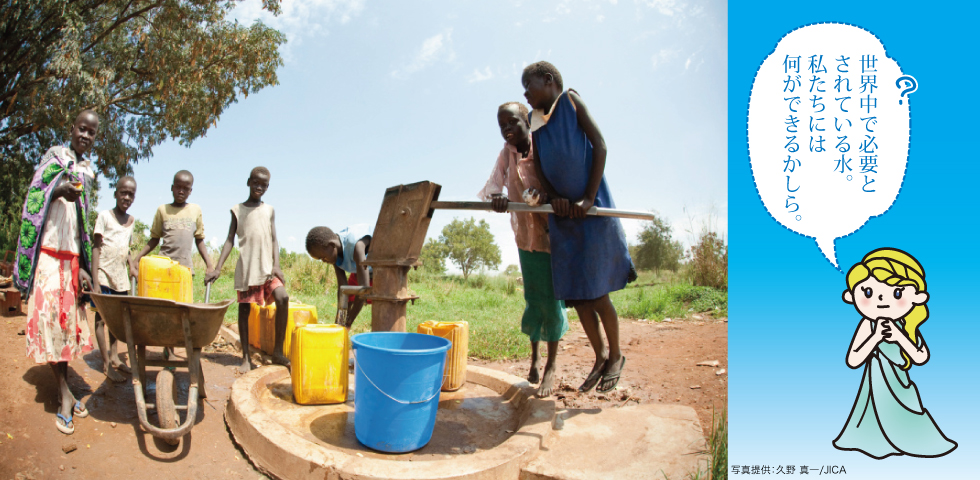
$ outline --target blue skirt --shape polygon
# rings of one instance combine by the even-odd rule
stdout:
[[[549,229],[555,297],[562,300],[592,300],[625,287],[632,268],[624,231],[618,218],[593,216],[582,219],[572,219],[549,215]],[[534,145],[540,159],[543,174],[558,193],[573,202],[583,198],[591,174],[593,147],[578,124],[575,110],[567,93],[562,94],[548,122],[533,133]],[[616,208],[603,175],[594,203],[597,208]]]

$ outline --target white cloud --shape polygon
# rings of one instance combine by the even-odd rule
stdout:
[[[605,18],[605,16],[601,14],[596,17],[596,20],[601,23]]]
[[[288,242],[292,243],[296,242],[297,238],[294,236],[289,236],[287,239]]]
[[[656,69],[660,66],[665,64],[678,56],[680,50],[669,48],[664,48],[657,53],[653,55],[651,59],[653,68]]]
[[[366,0],[281,0],[281,15],[275,16],[263,9],[261,0],[246,0],[237,4],[231,13],[234,18],[247,25],[259,20],[285,34],[289,41],[284,48],[284,56],[288,57],[289,48],[301,45],[305,38],[326,35],[330,24],[346,24],[363,11]]]
[[[490,67],[488,65],[482,72],[476,68],[471,75],[467,77],[468,83],[474,83],[489,80],[494,77]]]
[[[449,62],[455,59],[455,53],[453,49],[451,36],[452,32],[452,27],[443,32],[435,35],[424,40],[421,46],[415,55],[409,63],[392,71],[391,75],[396,78],[403,79],[407,78],[411,75],[426,68],[439,61]]]
[[[693,53],[686,59],[684,68],[689,71],[693,65],[694,71],[698,71],[701,66],[704,62],[704,59],[699,57],[700,50]]]
[[[642,3],[649,7],[657,10],[661,14],[667,16],[673,16],[676,14],[682,14],[685,6],[683,3],[678,4],[677,0],[637,0],[637,3]]]

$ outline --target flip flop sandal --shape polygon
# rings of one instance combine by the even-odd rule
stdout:
[[[74,434],[74,427],[73,422],[71,417],[66,417],[60,413],[56,413],[56,426],[58,430],[64,434],[69,435]]]
[[[591,391],[598,384],[602,377],[605,369],[605,361],[602,367],[596,371],[590,373],[587,377],[582,385],[578,389],[579,392],[584,393]]]
[[[73,412],[75,417],[84,418],[88,416],[89,412],[81,401],[77,401],[73,408]]]
[[[596,391],[600,393],[606,393],[611,391],[615,388],[618,383],[620,378],[621,372],[625,364],[626,358],[625,356],[622,356],[619,364],[619,368],[615,373],[608,372],[604,372],[602,376],[602,381],[604,382],[608,380],[613,382],[606,389],[602,389],[601,386],[596,388]]]

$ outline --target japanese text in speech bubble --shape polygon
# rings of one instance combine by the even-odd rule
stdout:
[[[748,116],[748,136],[750,163],[759,195],[770,215],[778,222],[792,231],[815,239],[819,249],[838,270],[834,241],[858,230],[872,217],[885,213],[896,199],[903,182],[908,157],[910,124],[909,94],[918,87],[913,77],[903,74],[897,62],[888,56],[882,43],[872,33],[855,26],[840,24],[814,24],[795,30],[784,36],[759,68],[751,92]]]

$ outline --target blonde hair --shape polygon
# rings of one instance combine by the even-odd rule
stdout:
[[[873,276],[879,281],[891,286],[913,286],[917,292],[926,292],[925,276],[923,268],[915,258],[903,251],[891,248],[882,248],[874,250],[866,255],[861,262],[854,265],[848,272],[846,278],[848,289],[853,292],[857,284]],[[927,306],[924,304],[915,306],[904,318],[904,333],[915,345],[918,327],[927,320],[929,315]],[[906,362],[902,368],[906,370],[910,368],[912,362],[905,352],[901,353]]]

